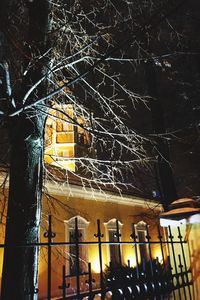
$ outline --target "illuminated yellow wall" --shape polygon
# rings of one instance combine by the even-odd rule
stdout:
[[[183,245],[183,249],[185,257],[186,265],[187,270],[193,271],[189,274],[189,281],[193,280],[193,284],[190,289],[193,300],[199,300],[200,290],[200,224],[183,224],[179,225],[182,238],[189,242]],[[180,243],[178,244],[174,244],[174,256],[173,253],[172,246],[169,246],[169,252],[171,259],[171,263],[173,270],[174,275],[176,271],[175,268],[175,261],[177,266],[177,271],[180,272],[179,264],[179,259],[178,255],[181,255],[181,262],[183,266],[183,270],[185,270],[184,266],[184,262],[182,258],[182,249]],[[173,241],[179,241],[179,233],[177,227],[171,226],[171,232],[173,237]],[[181,294],[183,298],[185,291],[187,299],[189,299],[188,288],[184,288],[186,289],[181,289]],[[176,291],[176,297],[179,297],[178,291]]]
[[[200,291],[200,224],[193,224],[188,230],[190,231],[189,236],[189,243],[191,258],[191,263],[192,273],[194,285],[194,295],[195,295],[194,299],[197,300],[199,299]]]
[[[96,220],[100,218],[101,224],[101,229],[104,236],[101,240],[106,241],[106,232],[104,224],[115,217],[123,224],[122,229],[122,240],[130,241],[131,227],[131,222],[138,223],[141,219],[150,224],[150,232],[153,240],[157,240],[156,227],[157,229],[157,222],[155,219],[143,217],[140,215],[147,215],[147,211],[145,207],[139,206],[132,206],[94,200],[87,200],[87,197],[83,198],[80,198],[60,196],[53,194],[56,199],[48,200],[44,195],[43,204],[43,210],[42,215],[43,221],[41,225],[41,241],[46,243],[47,239],[43,236],[47,229],[47,215],[52,214],[53,230],[56,234],[54,241],[66,242],[66,235],[64,221],[78,215],[81,216],[90,222],[88,228],[86,238],[89,241],[97,241],[93,234],[97,232],[97,227]],[[57,287],[61,284],[62,276],[62,267],[64,264],[67,266],[66,260],[67,256],[67,246],[61,246],[53,248],[52,265],[52,297],[61,294],[61,290]],[[45,299],[47,294],[47,250],[45,247],[41,247],[40,252],[39,277],[39,293],[40,299]],[[99,268],[98,249],[97,245],[88,247],[88,260],[92,265],[92,273],[97,282],[99,282]],[[122,252],[123,263],[126,264],[129,258],[131,266],[135,266],[135,253],[132,245],[123,245]],[[104,268],[109,264],[108,247],[102,245],[103,263]],[[153,247],[152,252],[154,257],[161,255],[159,247]],[[3,250],[0,250],[0,271],[2,267]],[[82,280],[84,283],[88,276],[82,276]],[[75,284],[75,278],[70,279],[71,284]]]
[[[123,224],[122,229],[122,240],[130,241],[131,223],[138,223],[142,219],[150,225],[150,233],[153,240],[157,240],[157,220],[143,217],[149,213],[145,207],[125,205],[114,203],[91,200],[70,196],[71,197],[54,195],[57,200],[48,200],[44,196],[43,207],[43,221],[41,227],[41,241],[46,241],[43,235],[47,228],[47,216],[52,213],[53,226],[53,230],[56,234],[54,241],[58,241],[62,242],[66,240],[64,221],[78,215],[83,217],[90,222],[88,227],[86,239],[90,241],[97,241],[93,234],[97,232],[96,220],[100,218],[101,224],[101,229],[104,236],[102,240],[106,241],[106,233],[104,224],[115,217]],[[186,259],[187,267],[192,266],[192,278],[194,283],[191,289],[193,300],[198,300],[200,293],[200,224],[192,224],[190,225],[182,225],[180,226],[183,239],[188,239],[189,243],[189,247],[185,244],[184,249]],[[52,267],[52,296],[60,295],[61,293],[58,287],[61,283],[62,275],[62,267],[65,263],[67,267],[66,259],[67,253],[66,246],[61,246],[53,248]],[[39,274],[39,291],[40,299],[45,299],[47,292],[47,248],[41,247],[40,255]],[[95,245],[88,248],[88,260],[92,265],[93,276],[98,282],[99,278],[97,273],[99,272],[98,247]],[[135,266],[135,253],[132,245],[124,245],[122,248],[123,263],[131,262],[131,266]],[[107,246],[102,246],[103,260],[104,267],[109,263]],[[153,257],[158,257],[161,259],[160,245],[155,245],[152,249]],[[3,243],[4,235],[4,226],[0,225],[0,242]],[[177,255],[182,252],[180,245],[176,245],[174,249],[176,256],[176,260],[178,261]],[[177,229],[172,227],[172,233],[174,240],[178,240],[178,234]],[[3,250],[0,248],[0,273],[2,270]],[[171,257],[172,266],[174,267],[173,257],[171,248],[169,248],[169,253]],[[82,280],[84,283],[88,276],[82,276]],[[75,279],[71,278],[71,285],[75,284]],[[5,214],[1,222],[5,225]],[[3,199],[0,200],[0,205],[3,206]]]
[[[101,230],[104,236],[103,236],[102,241],[106,241],[106,232],[104,223],[116,217],[123,225],[122,228],[122,240],[130,241],[131,227],[131,223],[136,223],[141,221],[141,214],[146,213],[146,209],[138,206],[135,207],[131,206],[107,202],[103,202],[94,200],[90,200],[79,198],[57,196],[60,202],[57,204],[54,200],[54,208],[51,212],[46,204],[43,210],[43,214],[46,216],[50,213],[56,214],[53,217],[53,229],[56,234],[55,241],[66,241],[64,220],[67,220],[77,215],[81,216],[90,222],[87,231],[86,239],[89,241],[98,241],[94,236],[97,231],[96,219],[100,219],[101,223]],[[64,254],[67,248],[65,245],[54,249],[52,278],[53,288],[52,296],[60,295],[61,291],[57,288],[61,283],[62,276],[61,273],[63,263],[67,266],[65,256],[66,258],[66,253]],[[41,257],[40,268],[40,283],[39,285],[40,295],[45,297],[47,288],[46,283],[47,282],[45,250],[42,250],[43,259]],[[99,273],[98,245],[88,247],[88,262],[91,262],[93,277],[98,277],[96,273]],[[135,253],[133,245],[122,245],[122,254],[123,264],[127,264],[128,259],[130,260],[131,266],[135,267]],[[153,240],[157,240],[157,220],[146,218],[145,220],[150,226],[150,232]],[[108,245],[102,245],[103,265],[104,269],[109,264],[108,249]],[[152,254],[154,258],[161,255],[160,246],[156,246],[152,248]],[[47,224],[44,220],[42,228],[47,227]],[[82,280],[85,281],[87,276],[83,276]],[[47,199],[45,198],[43,202],[47,204]],[[73,285],[74,279],[70,279]],[[63,257],[59,255],[63,253]],[[45,240],[42,236],[43,242]],[[65,209],[63,206],[64,203]]]

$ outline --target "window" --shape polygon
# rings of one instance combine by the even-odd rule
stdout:
[[[78,165],[75,161],[74,156],[79,157],[91,155],[95,155],[95,151],[93,149],[89,148],[91,144],[91,137],[89,133],[83,128],[87,128],[89,125],[88,120],[86,120],[84,116],[80,116],[82,112],[77,110],[72,104],[64,104],[60,105],[54,105],[52,109],[49,110],[49,117],[47,118],[45,130],[45,162],[54,166],[72,171],[73,172],[77,171],[76,165]],[[75,120],[75,125],[73,124],[73,120]],[[81,125],[77,127],[77,123]]]
[[[141,221],[140,222],[136,224],[136,233],[139,242],[147,242],[146,236],[147,234],[147,224],[145,222]],[[142,262],[142,260],[147,261],[149,260],[149,253],[148,244],[139,244],[138,246],[139,250],[140,262]]]
[[[123,224],[115,219],[111,219],[108,223],[104,223],[106,227],[107,234],[107,238],[110,243],[117,242],[120,240],[121,230]],[[117,244],[109,244],[109,250],[108,248],[109,256],[109,262],[113,263],[112,264],[112,265],[116,265],[121,264],[121,246]],[[118,226],[118,230],[117,232],[117,228]],[[119,237],[118,235],[119,233]]]
[[[87,246],[83,245],[79,245],[79,258],[78,265],[76,260],[77,254],[77,250],[75,245],[69,245],[67,250],[69,259],[68,262],[68,270],[70,275],[76,275],[79,270],[79,274],[83,273],[87,271]],[[81,242],[86,240],[86,233],[89,222],[83,218],[79,216],[77,216],[72,218],[67,221],[65,221],[66,227],[66,233],[67,241],[71,243],[76,243],[77,238],[76,236],[76,232],[78,235],[78,241]],[[77,223],[77,231],[76,228],[76,221]],[[77,271],[77,266],[79,268]]]

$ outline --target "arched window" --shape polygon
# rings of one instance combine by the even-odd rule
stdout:
[[[106,230],[107,239],[111,244],[109,244],[108,253],[109,251],[109,260],[112,264],[113,265],[121,264],[121,247],[117,242],[120,241],[121,232],[123,224],[115,218],[110,220],[106,223],[104,223]],[[116,241],[116,244],[112,244],[113,243],[115,243]]]
[[[84,241],[86,240],[87,228],[89,224],[87,220],[80,216],[75,216],[66,221],[65,220],[66,232],[66,238],[67,242],[74,243],[74,244],[78,241],[79,243]],[[69,245],[68,249],[69,259],[69,274],[73,276],[77,274],[77,271],[81,274],[87,271],[87,263],[88,259],[87,246],[85,245],[79,245],[78,251],[79,255],[78,264],[77,261],[77,252],[76,245]],[[76,231],[76,227],[77,225],[77,229]]]
[[[147,237],[146,239],[147,233],[147,224],[143,221],[141,221],[136,224],[136,233],[139,242],[147,242]],[[149,253],[148,244],[140,244],[138,245],[140,260],[141,263],[143,261],[141,260],[148,261],[149,259]]]

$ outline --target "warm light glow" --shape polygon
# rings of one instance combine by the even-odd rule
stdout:
[[[100,266],[98,257],[97,257],[94,259],[93,260],[91,263],[92,271],[95,273],[100,273]]]
[[[57,106],[53,107],[58,109],[58,111],[51,109],[49,113],[51,116],[47,118],[46,126],[45,131],[45,155],[44,159],[47,164],[53,165],[57,167],[75,172],[76,170],[76,163],[73,159],[76,155],[77,150],[81,147],[90,145],[90,137],[88,133],[80,126],[74,126],[73,122],[70,120],[74,118],[74,109],[72,105],[68,104],[67,105]],[[77,116],[77,122],[81,125],[85,125],[86,122],[82,116]],[[63,113],[59,110],[62,109]]]
[[[53,161],[52,165],[68,170],[75,172],[75,162],[72,160],[67,161],[61,160],[62,161],[54,162]]]
[[[135,256],[133,252],[133,249],[132,249],[128,251],[124,254],[124,261],[127,266],[128,264],[128,260],[130,263],[130,267],[133,267],[133,269],[136,265],[136,260]]]
[[[91,249],[90,250],[89,256],[89,260],[91,263],[92,272],[95,273],[99,274],[100,272],[100,268],[99,257],[98,246],[97,248],[96,246]],[[102,249],[102,262],[103,272],[106,268],[107,261],[106,258],[106,253],[105,249]]]
[[[161,263],[163,262],[162,254],[160,250],[158,249],[156,249],[153,254],[153,256],[156,260],[157,257],[160,264]]]
[[[0,274],[2,274],[3,262],[3,251],[0,251]],[[1,281],[1,276],[0,278],[0,283]]]
[[[39,261],[38,269],[39,273],[40,274],[41,274],[47,270],[47,253],[45,248],[42,248],[40,252]]]

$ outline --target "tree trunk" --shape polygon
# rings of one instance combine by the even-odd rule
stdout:
[[[11,155],[10,178],[10,187],[7,218],[5,246],[2,283],[2,299],[6,300],[17,299],[24,300],[33,299],[37,299],[37,283],[38,261],[38,247],[16,247],[28,243],[37,243],[39,239],[39,230],[41,210],[42,176],[43,144],[44,122],[44,117],[39,115],[33,118],[25,115],[12,120],[11,135],[12,150]]]
[[[157,166],[158,170],[158,174],[160,183],[160,187],[162,195],[162,199],[161,199],[164,209],[167,209],[169,205],[173,200],[177,199],[177,195],[175,186],[174,181],[172,169],[170,162],[169,146],[167,140],[163,139],[160,135],[165,134],[166,130],[164,120],[162,105],[160,101],[157,93],[156,82],[156,73],[153,61],[148,61],[146,64],[146,75],[148,90],[148,94],[153,98],[150,102],[150,107],[152,115],[152,122],[153,132],[158,136],[155,139],[156,145],[155,150],[156,148],[156,155],[158,158]]]
[[[37,293],[38,281],[38,261],[39,247],[24,247],[23,245],[31,243],[37,243],[39,240],[39,229],[41,217],[42,182],[43,166],[43,148],[44,138],[45,116],[38,110],[37,104],[33,108],[23,112],[9,120],[9,126],[11,145],[10,179],[6,231],[1,294],[2,300],[36,300],[38,297]],[[30,87],[36,83],[46,72],[49,61],[43,55],[49,47],[49,42],[47,37],[50,29],[50,0],[34,0],[28,2],[28,14],[27,34],[22,36],[27,36],[27,40],[24,44],[29,46],[22,52],[27,54],[21,56],[22,66],[26,66],[31,62],[32,66],[21,79],[21,86],[17,90],[18,97],[15,99],[18,106],[23,107],[21,100]],[[37,99],[45,96],[47,92],[47,84],[45,80],[35,90],[32,96]],[[9,15],[9,9],[13,9],[12,4],[14,0],[9,0],[8,4],[4,1],[5,6],[4,8],[5,14]],[[29,103],[34,99],[28,99]],[[44,58],[38,59],[39,56]]]

